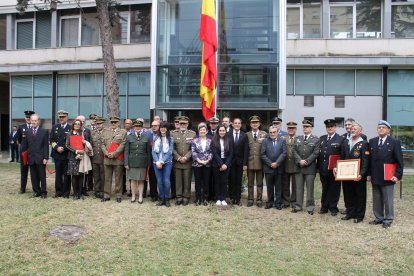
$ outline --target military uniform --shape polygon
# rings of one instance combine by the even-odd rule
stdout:
[[[29,165],[24,165],[23,162],[22,153],[27,150],[23,146],[23,141],[26,139],[28,130],[32,128],[30,123],[26,123],[19,126],[17,132],[17,140],[19,145],[20,151],[19,150],[20,158],[20,179],[21,177],[20,193],[25,193],[26,191],[27,182],[29,170]],[[25,111],[25,117],[29,119],[31,115],[36,113],[33,111]]]
[[[180,130],[171,132],[171,136],[174,138],[173,163],[175,176],[176,194],[177,201],[176,202],[177,205],[182,204],[186,205],[189,202],[191,194],[192,161],[191,141],[195,138],[196,134],[194,131],[186,129],[184,132]],[[180,117],[180,124],[185,122],[188,124],[189,119],[186,117]],[[187,158],[186,159],[186,163],[182,163],[178,160],[183,157]]]
[[[282,192],[283,200],[284,207],[288,207],[293,205],[296,200],[296,181],[295,174],[299,171],[295,161],[294,156],[294,150],[296,135],[291,137],[287,135],[282,138],[285,140],[287,148],[287,153],[285,161],[285,171],[283,177],[283,188]],[[296,128],[296,123],[294,125]]]
[[[68,158],[68,151],[65,145],[66,143],[66,137],[70,130],[70,126],[67,122],[65,125],[57,124],[53,126],[50,135],[50,144],[52,149],[51,156],[54,160],[56,170],[55,173],[55,196],[60,197],[62,196],[68,198],[70,193],[70,178],[67,174]],[[57,112],[59,117],[64,116],[62,117],[68,116],[68,112],[62,110]],[[64,147],[64,152],[58,152],[58,147]]]
[[[314,195],[314,181],[317,171],[317,167],[316,160],[319,154],[320,142],[319,138],[311,134],[308,134],[305,141],[305,135],[298,136],[296,139],[294,149],[295,149],[294,154],[295,162],[298,167],[298,172],[295,176],[296,180],[296,201],[294,205],[294,212],[299,211],[303,209],[304,193],[304,184],[305,182],[307,187],[306,208],[309,214],[313,214],[315,206]],[[307,165],[302,167],[300,165],[301,160],[307,160]],[[313,128],[313,124],[306,120],[302,123],[305,127],[309,123]]]
[[[94,187],[95,194],[98,198],[103,196],[105,179],[104,168],[104,155],[102,150],[103,136],[103,130],[101,131],[95,128],[95,130],[92,130],[91,137],[91,143],[93,148],[92,167]],[[102,123],[106,120],[102,118],[97,118],[97,123]]]
[[[248,181],[248,207],[252,206],[254,199],[254,183],[256,177],[257,192],[256,203],[260,208],[262,204],[263,184],[263,167],[260,152],[262,142],[267,138],[267,133],[263,131],[259,130],[256,132],[251,131],[247,133],[248,145],[248,167],[247,171]],[[257,116],[253,116],[250,118],[250,122],[260,122],[260,118]]]
[[[115,173],[115,191],[118,201],[122,196],[122,186],[123,168],[124,162],[123,158],[118,158],[121,154],[123,155],[126,138],[126,131],[118,127],[114,130],[110,128],[105,129],[102,134],[102,144],[101,148],[104,155],[104,173],[105,171],[104,197],[103,201],[109,200],[111,196],[112,182],[112,177]],[[111,144],[117,144],[118,148],[113,152],[114,157],[109,159],[108,155]],[[110,120],[117,120],[119,123],[119,118],[115,117],[111,117]]]

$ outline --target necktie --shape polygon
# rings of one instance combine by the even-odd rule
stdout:
[[[254,141],[258,140],[257,139],[257,135],[258,134],[254,133]]]
[[[379,144],[379,148],[381,149],[383,145],[383,140],[381,137]]]
[[[35,137],[37,130],[36,128],[33,128],[33,134]]]
[[[305,136],[304,139],[305,143],[307,140],[307,136]]]
[[[277,140],[275,140],[277,139],[273,140],[273,147],[275,152],[276,152],[277,144]]]
[[[239,133],[237,131],[236,133],[235,140],[235,144],[239,143],[238,142],[239,136],[238,138]]]
[[[331,139],[331,136],[328,136],[327,142],[328,140],[328,143]]]
[[[293,137],[290,137],[289,144],[292,144],[293,142]]]

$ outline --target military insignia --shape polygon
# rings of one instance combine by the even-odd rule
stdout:
[[[370,152],[369,151],[365,151],[365,155],[370,155]]]
[[[353,154],[355,157],[359,157],[360,156],[360,152],[356,150],[353,152]]]
[[[24,128],[21,130],[24,132],[27,130]]]

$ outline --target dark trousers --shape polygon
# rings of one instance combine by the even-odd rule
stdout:
[[[93,171],[94,183],[94,189],[95,193],[103,194],[104,188],[105,179],[104,176],[104,166],[103,164],[99,164],[93,163],[92,166],[93,168],[92,173]]]
[[[18,145],[16,142],[12,144],[10,144],[11,161],[13,162],[14,161],[18,162],[19,160],[19,154]]]
[[[235,163],[233,163],[231,169],[230,169],[229,190],[229,195],[230,199],[238,201],[240,201],[241,197],[242,175],[243,177],[243,165],[239,165]]]
[[[79,197],[82,195],[84,183],[84,179],[86,179],[86,175],[79,173],[79,175],[73,175],[71,176],[72,180],[72,184],[74,192],[74,196],[78,196]]]
[[[215,188],[215,196],[216,200],[218,200],[222,201],[226,199],[227,187],[228,186],[229,170],[231,168],[227,168],[225,171],[221,171],[220,172],[219,167],[213,167],[214,180]],[[225,160],[222,161],[225,162]]]
[[[41,164],[34,164],[30,165],[30,173],[32,185],[33,192],[37,195],[41,195],[42,194],[46,195],[47,193],[46,178],[46,170],[45,165]]]
[[[176,191],[175,174],[174,169],[172,169],[171,172],[170,182],[171,184],[171,199],[177,198],[176,197]]]
[[[211,168],[209,167],[203,166],[201,167],[193,167],[195,180],[195,190],[196,200],[208,200],[209,198],[209,188],[211,173]]]
[[[282,194],[282,173],[277,169],[270,173],[265,173],[267,189],[267,202],[271,204],[273,204],[278,207],[282,207],[283,203]]]
[[[67,175],[67,172],[68,160],[59,160],[55,159],[55,189],[55,194],[58,196],[68,196],[70,193],[70,176]]]
[[[21,185],[20,190],[21,192],[25,192],[26,190],[28,176],[29,170],[29,165],[23,165],[23,164],[22,160],[20,164],[21,178]]]
[[[333,174],[329,174],[327,175],[320,175],[320,179],[322,184],[321,209],[323,211],[339,212],[338,211],[338,207],[337,207],[340,196],[341,186],[341,182],[337,181],[335,181],[335,178]]]
[[[209,200],[211,201],[215,200],[216,193],[215,190],[215,180],[214,173],[211,173],[209,183]]]
[[[89,171],[88,174],[85,175],[83,183],[82,188],[83,193],[86,193],[88,191],[92,191],[93,189],[93,175],[92,171]]]
[[[282,177],[282,193],[283,203],[286,207],[291,206],[296,202],[296,182],[295,173],[287,173],[285,172]]]
[[[155,200],[156,199],[158,199],[157,183],[157,179],[155,173],[154,168],[152,165],[149,167],[148,174],[150,190],[150,197]]]
[[[362,180],[358,181],[344,181],[342,182],[344,193],[344,200],[347,206],[346,215],[353,218],[359,219],[363,219],[365,215],[366,207],[366,199],[367,195],[366,188],[366,180]]]

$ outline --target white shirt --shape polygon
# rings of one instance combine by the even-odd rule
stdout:
[[[204,153],[206,151],[206,147],[207,139],[200,139],[201,146]]]
[[[221,156],[221,158],[225,158],[224,142],[224,139],[220,139]]]
[[[382,144],[384,145],[387,138],[387,136],[386,136],[382,138],[380,137],[379,136],[378,146],[380,143],[381,138],[382,140]]]

